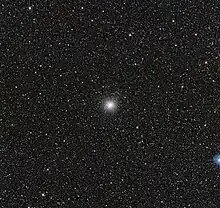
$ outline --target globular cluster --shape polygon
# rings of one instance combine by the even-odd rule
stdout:
[[[106,101],[105,106],[106,107],[104,107],[106,111],[115,111],[116,107],[116,106],[115,102],[110,100],[111,101]]]
[[[0,208],[132,208],[220,208],[220,167],[219,163],[220,145],[220,26],[220,1],[138,1],[112,1],[77,1],[41,1],[5,0],[0,3],[0,160]]]
[[[103,99],[102,103],[100,107],[101,107],[102,112],[106,113],[110,114],[109,113],[113,114],[117,112],[119,109],[119,101],[115,98],[107,98]],[[107,117],[109,116],[104,116]]]

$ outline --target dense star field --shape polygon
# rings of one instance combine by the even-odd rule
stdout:
[[[159,208],[220,208],[220,1],[179,1],[173,2],[164,0],[132,1],[78,1],[46,1],[3,0],[0,5],[0,208]]]

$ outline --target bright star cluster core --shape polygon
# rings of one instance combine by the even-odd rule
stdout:
[[[107,100],[106,102],[105,100],[104,107],[105,111],[113,112],[117,109],[117,105],[116,101],[112,100]]]

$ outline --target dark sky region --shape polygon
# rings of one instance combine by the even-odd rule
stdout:
[[[76,0],[44,1],[5,0],[0,3],[0,208],[220,208],[220,202],[220,66],[220,1],[186,1],[149,0],[145,1],[83,1]]]

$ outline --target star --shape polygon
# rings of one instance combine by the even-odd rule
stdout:
[[[215,156],[214,154],[213,160],[216,165],[220,167],[220,154],[216,154]]]

